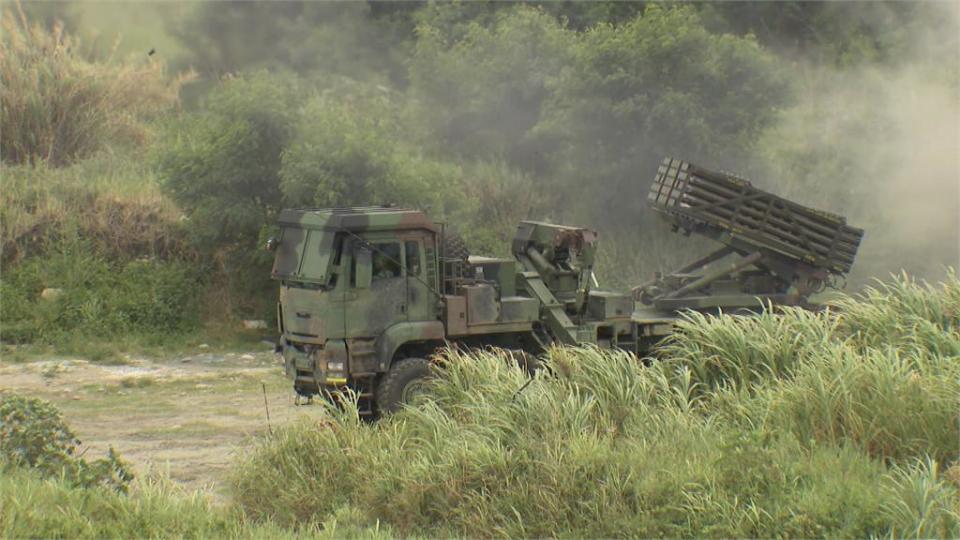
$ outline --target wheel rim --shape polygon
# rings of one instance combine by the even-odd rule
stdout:
[[[403,390],[401,392],[401,402],[407,404],[412,404],[420,397],[426,393],[426,381],[423,379],[414,379],[404,386]]]

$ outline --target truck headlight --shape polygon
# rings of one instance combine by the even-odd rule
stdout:
[[[343,371],[344,367],[344,363],[342,362],[328,362],[327,365],[327,370],[330,371]]]

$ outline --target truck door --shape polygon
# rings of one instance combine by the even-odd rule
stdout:
[[[434,308],[436,297],[432,292],[434,285],[432,281],[436,279],[430,267],[431,262],[424,251],[424,239],[420,237],[402,237],[404,252],[404,267],[407,286],[407,305],[408,321],[423,321],[434,320]]]
[[[345,334],[347,338],[376,338],[388,327],[398,322],[406,321],[408,316],[407,281],[404,276],[403,243],[398,239],[382,240],[372,239],[367,242],[356,242],[352,244],[350,276],[350,285],[345,304]]]

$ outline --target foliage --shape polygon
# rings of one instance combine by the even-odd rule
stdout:
[[[283,154],[280,176],[285,205],[327,207],[391,203],[432,208],[440,216],[462,173],[457,166],[432,160],[404,139],[410,134],[404,129],[395,96],[361,85],[349,85],[338,91],[327,91],[309,100],[300,112],[293,139]]]
[[[269,279],[270,258],[268,253],[259,248],[263,230],[281,208],[280,172],[282,154],[292,136],[298,105],[303,98],[299,79],[291,75],[271,74],[263,71],[225,80],[207,96],[203,110],[174,119],[166,123],[163,139],[153,156],[163,189],[183,210],[187,218],[185,225],[194,245],[213,262],[214,281],[224,290],[226,313],[220,312],[217,316],[228,316],[233,312],[271,312],[263,307],[272,303],[267,297],[273,289]]]
[[[824,64],[850,67],[857,64],[902,62],[908,58],[918,44],[925,46],[937,35],[943,35],[943,28],[955,23],[950,22],[949,8],[935,3],[873,3],[857,6],[847,3],[822,3],[798,1],[785,1],[774,4],[762,2],[714,3],[702,6],[703,16],[710,28],[742,34],[750,33],[756,35],[759,41],[787,57],[802,55]],[[950,47],[947,42],[939,46]],[[956,47],[955,36],[952,45]]]
[[[184,318],[227,319],[240,313],[269,319],[274,312],[269,253],[258,248],[282,206],[398,203],[428,209],[432,217],[456,225],[476,252],[504,254],[516,220],[529,217],[598,228],[604,240],[597,269],[604,286],[629,287],[698,253],[706,244],[669,234],[646,214],[644,189],[662,155],[674,155],[776,182],[760,187],[842,214],[869,231],[851,282],[858,285],[871,275],[904,267],[917,275],[934,276],[956,258],[955,160],[949,160],[957,134],[951,123],[957,85],[955,7],[937,4],[852,6],[800,2],[672,5],[637,2],[581,2],[323,3],[299,2],[187,4],[161,10],[90,5],[23,5],[26,14],[46,23],[63,18],[90,48],[66,37],[59,25],[48,31],[29,26],[19,11],[3,18],[4,156],[6,164],[1,212],[5,300],[5,321],[34,318],[37,280],[25,291],[8,283],[7,272],[25,282],[17,264],[64,249],[79,237],[114,273],[139,257],[189,264],[187,290],[204,292],[203,311]],[[159,58],[181,54],[180,67],[197,66],[206,80],[181,91],[185,109],[175,106],[181,78],[165,76]],[[43,318],[42,330],[20,323],[4,326],[4,336],[50,336],[61,320],[83,335],[76,317]],[[103,48],[113,30],[93,39],[96,26],[130,29],[140,58],[119,56],[120,46]],[[148,141],[153,159],[143,160],[142,143]]]
[[[53,477],[78,487],[102,487],[125,493],[133,477],[128,467],[111,448],[107,458],[89,462],[76,454],[80,442],[64,422],[60,411],[48,402],[37,398],[30,398],[12,394],[0,394],[0,466],[32,469],[44,477]]]
[[[32,257],[4,271],[0,285],[3,301],[0,305],[0,325],[4,342],[36,342],[59,343],[72,334],[94,337],[107,337],[128,333],[162,336],[194,329],[198,325],[199,291],[202,283],[200,269],[186,262],[151,259],[112,261],[93,251],[88,242],[76,240],[65,244],[41,257]],[[44,289],[60,289],[59,296],[47,299],[40,297]]]
[[[162,186],[189,216],[191,233],[207,248],[243,244],[247,249],[257,237],[265,218],[278,210],[280,199],[278,174],[282,152],[290,138],[300,95],[298,80],[294,77],[258,72],[247,76],[227,79],[209,95],[203,112],[185,115],[169,125],[155,157]]]
[[[75,52],[75,47],[58,22],[49,30],[30,24],[20,9],[16,15],[5,11],[3,18],[3,38],[0,42],[0,72],[4,82],[0,97],[4,113],[1,126],[4,139],[3,160],[9,163],[46,163],[52,166],[62,166],[83,158],[106,146],[144,143],[147,136],[146,119],[167,110],[176,100],[182,78],[168,79],[161,64],[154,62],[88,62]]]
[[[476,253],[509,257],[510,244],[520,220],[549,217],[558,200],[556,196],[538,193],[536,180],[533,176],[511,167],[502,160],[469,162],[463,169],[463,179],[461,185],[462,207],[447,214],[450,222],[458,224],[462,235]]]
[[[156,174],[133,154],[125,152],[102,152],[73,165],[56,169],[40,163],[36,166],[8,166],[4,168],[3,190],[0,194],[0,240],[3,264],[14,264],[25,258],[43,255],[78,237],[87,240],[97,252],[112,259],[147,257],[190,259],[194,256],[178,223],[181,213],[160,191],[156,183]]]
[[[544,168],[537,141],[529,138],[529,132],[539,121],[543,102],[551,95],[548,86],[570,60],[569,50],[574,36],[544,11],[523,6],[496,11],[487,25],[475,19],[457,24],[449,20],[464,6],[454,4],[431,6],[421,15],[417,30],[417,39],[409,64],[411,92],[417,101],[416,112],[434,136],[434,144],[454,154],[469,157],[499,156],[530,171]]]
[[[165,537],[200,538],[245,538],[278,539],[310,538],[325,539],[354,538],[392,538],[387,527],[361,527],[354,524],[356,518],[344,511],[332,517],[320,527],[282,528],[270,523],[253,523],[234,509],[221,507],[199,492],[185,493],[165,477],[151,477],[140,479],[133,483],[129,495],[102,488],[80,488],[60,478],[42,479],[31,471],[15,469],[5,471],[0,477],[0,536],[7,538],[158,538]]]
[[[736,164],[762,128],[773,120],[773,112],[786,101],[786,85],[773,57],[750,38],[711,34],[704,28],[695,10],[688,6],[668,7],[649,5],[641,16],[619,26],[600,24],[584,32],[576,41],[571,64],[555,82],[536,135],[554,142],[550,159],[566,183],[564,191],[577,199],[592,201],[590,217],[595,224],[612,227],[625,216],[642,216],[644,195],[636,178],[652,178],[661,157],[682,155],[690,160],[708,162],[724,167]]]

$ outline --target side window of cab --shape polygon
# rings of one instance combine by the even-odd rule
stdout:
[[[414,277],[419,276],[421,271],[420,248],[420,242],[415,240],[408,240],[404,242],[406,275],[410,277]]]
[[[376,283],[403,277],[403,249],[401,243],[397,241],[389,242],[356,242],[352,244],[352,256],[350,264],[350,287],[364,289]]]
[[[372,264],[372,281],[376,281],[402,277],[402,262],[401,246],[399,242],[383,242],[381,243],[373,243]]]

